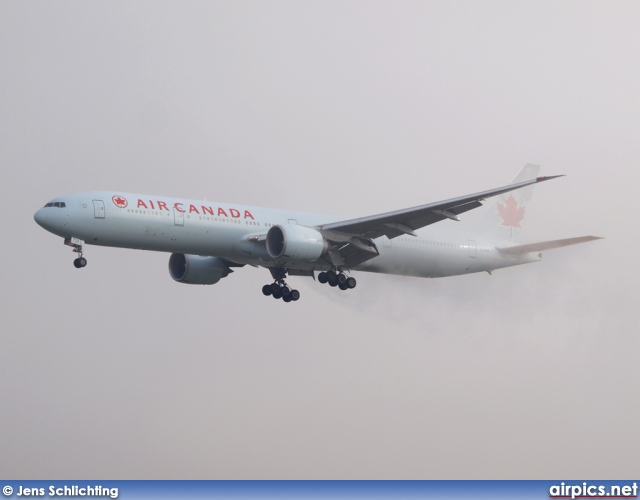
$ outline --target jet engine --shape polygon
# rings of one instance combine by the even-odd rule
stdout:
[[[267,252],[272,259],[288,261],[315,261],[327,250],[328,244],[319,231],[315,229],[290,223],[289,225],[277,225],[270,228],[267,234],[266,243]]]
[[[188,254],[175,253],[170,256],[169,263],[169,271],[172,278],[179,283],[209,285],[217,283],[220,279],[228,275],[230,270],[224,260],[218,257],[190,255]]]

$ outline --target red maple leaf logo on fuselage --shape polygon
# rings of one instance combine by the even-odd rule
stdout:
[[[499,213],[503,220],[502,224],[511,227],[520,228],[520,222],[524,219],[525,206],[519,207],[513,195],[510,195],[503,204],[499,204],[497,205]]]
[[[125,208],[128,204],[127,200],[119,195],[112,196],[112,200],[115,205],[120,208]]]

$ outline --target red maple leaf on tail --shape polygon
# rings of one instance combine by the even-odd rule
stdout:
[[[514,197],[510,195],[503,204],[499,204],[497,205],[499,213],[503,220],[502,224],[511,227],[520,228],[520,222],[524,219],[525,206],[519,207]]]

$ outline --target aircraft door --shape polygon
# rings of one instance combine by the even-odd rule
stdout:
[[[477,254],[477,249],[475,240],[468,240],[469,257],[475,259]]]
[[[94,210],[94,217],[96,218],[100,218],[104,219],[105,217],[105,208],[104,201],[100,200],[93,200]]]
[[[173,208],[174,214],[174,225],[179,226],[184,226],[184,212],[180,211],[175,207]]]

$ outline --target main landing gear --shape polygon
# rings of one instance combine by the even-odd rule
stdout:
[[[289,287],[286,282],[287,269],[283,268],[270,269],[275,281],[262,287],[262,291],[265,296],[271,296],[276,299],[281,299],[285,302],[297,301],[300,297],[300,292]],[[336,267],[326,272],[320,272],[317,280],[321,283],[327,283],[332,287],[338,287],[342,290],[346,290],[355,288],[357,283],[355,278],[348,276]]]
[[[338,286],[341,290],[345,290],[352,289],[356,287],[357,282],[355,278],[346,276],[342,271],[337,272],[333,269],[326,272],[320,272],[318,275],[318,281],[321,283],[328,283],[332,287]]]
[[[265,296],[271,296],[276,299],[281,299],[286,303],[299,300],[300,296],[300,292],[298,290],[292,289],[285,283],[286,273],[286,269],[271,270],[275,280],[274,283],[264,285],[261,290]]]

